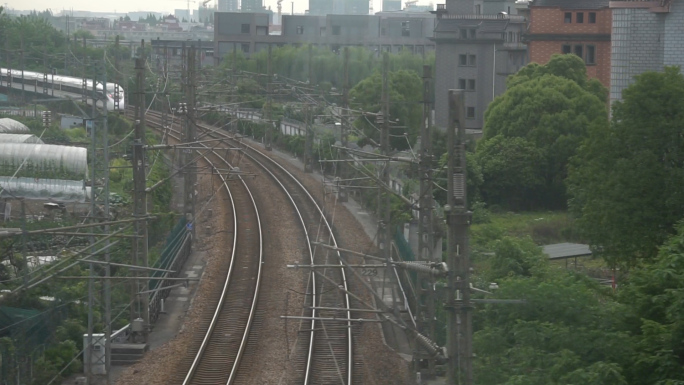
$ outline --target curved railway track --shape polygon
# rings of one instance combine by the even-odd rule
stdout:
[[[312,247],[311,242],[322,242],[338,247],[332,226],[320,204],[301,182],[284,167],[256,148],[247,145],[235,139],[227,133],[209,126],[200,126],[205,132],[214,137],[221,137],[245,147],[245,156],[275,180],[288,197],[302,226],[309,254],[309,263],[313,265],[336,265],[340,268],[313,269],[318,273],[311,272],[309,290],[310,296],[307,300],[311,312],[307,315],[312,319],[305,323],[307,328],[302,330],[305,337],[298,341],[300,348],[296,354],[294,370],[298,373],[297,384],[361,384],[362,377],[360,370],[361,362],[354,357],[354,340],[352,322],[344,321],[352,318],[349,282],[338,251],[331,251],[317,247]],[[315,233],[309,229],[316,229]]]
[[[203,137],[219,138],[243,147],[243,159],[253,164],[274,180],[288,198],[301,225],[308,251],[309,265],[336,265],[341,266],[313,270],[309,277],[308,297],[306,301],[309,312],[303,324],[293,362],[294,383],[309,385],[326,384],[361,384],[360,360],[354,358],[354,340],[352,324],[351,300],[347,293],[350,289],[345,271],[341,262],[339,252],[312,246],[311,242],[320,242],[337,246],[333,228],[321,206],[301,182],[282,166],[256,148],[249,146],[225,132],[212,127],[200,125],[199,129],[204,131]],[[239,365],[250,330],[245,330],[240,347],[230,346],[222,337],[223,345],[214,343],[217,348],[203,348],[212,341],[211,332],[213,327],[209,326],[200,349],[197,353],[195,361],[199,363],[201,354],[221,350],[226,354],[228,350],[236,350],[231,356],[232,369],[226,380],[218,380],[218,375],[212,377],[212,382],[188,381],[192,374],[205,376],[205,372],[221,371],[221,366],[231,366],[221,363],[219,358],[203,361],[211,364],[193,363],[183,384],[223,383],[227,384],[248,382],[248,373],[239,374]],[[235,241],[237,245],[233,250],[233,261],[240,244],[240,235],[245,233],[244,228],[250,229],[250,223],[241,223],[237,214]],[[226,281],[226,296],[243,296],[245,291],[235,290]],[[221,308],[241,307],[241,302],[229,300],[217,309],[217,314]],[[152,117],[155,125],[160,126],[161,115],[153,111],[148,111],[147,116]],[[215,151],[209,149],[211,156],[230,166],[229,160],[222,157]],[[180,134],[171,127],[166,133],[179,141]],[[233,200],[234,213],[243,209]],[[228,335],[234,336],[235,331],[229,331]],[[212,321],[211,325],[221,323]],[[258,330],[252,330],[255,335]],[[217,335],[227,335],[221,332]]]
[[[214,308],[212,317],[200,326],[200,332],[196,336],[196,343],[188,347],[187,359],[178,368],[177,380],[173,383],[186,385],[197,384],[232,384],[237,375],[242,356],[246,348],[258,300],[262,274],[263,258],[263,240],[259,212],[253,196],[244,180],[239,176],[235,179],[230,179],[218,173],[227,192],[233,213],[233,241],[227,263],[221,264],[219,274],[226,277],[221,291],[214,293],[214,297],[209,302]],[[202,156],[212,169],[217,169],[216,162],[224,163],[231,169],[230,163],[214,150],[208,150],[209,154]],[[161,125],[161,117],[148,111],[149,123],[159,129]],[[180,132],[171,128],[165,133],[180,143]]]

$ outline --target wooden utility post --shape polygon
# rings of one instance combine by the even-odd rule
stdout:
[[[134,218],[141,218],[147,216],[146,181],[146,163],[144,149],[146,143],[145,136],[145,57],[135,59],[135,66],[137,86],[135,112],[133,152],[133,171],[134,189],[133,193],[134,205]],[[140,316],[143,320],[143,330],[144,342],[147,343],[149,327],[149,298],[146,294],[138,295],[139,292],[146,290],[145,280],[135,280],[133,304],[131,308],[131,321]],[[146,221],[135,221],[135,234],[142,238],[134,237],[132,250],[133,256],[133,265],[148,267],[148,233]],[[143,275],[147,272],[137,273]]]
[[[472,360],[472,306],[470,302],[470,269],[468,233],[472,214],[467,208],[466,169],[464,90],[450,90],[448,96],[449,102],[448,151],[448,189],[447,204],[444,209],[448,227],[447,242],[447,262],[449,270],[447,288],[446,308],[449,314],[447,336],[449,362],[448,375],[448,384],[473,385]]]

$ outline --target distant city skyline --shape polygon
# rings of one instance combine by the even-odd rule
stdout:
[[[32,10],[41,11],[49,9],[56,15],[64,10],[121,13],[150,11],[167,14],[173,14],[175,9],[188,9],[188,0],[152,0],[144,2],[132,0],[122,0],[111,2],[95,2],[87,0],[64,0],[59,2],[58,8],[53,0],[28,0],[22,1],[12,0],[0,4],[6,8],[13,10],[28,11]],[[284,0],[282,4],[282,14],[291,14],[293,3],[295,14],[303,14],[308,8],[309,0],[296,0],[292,1]],[[277,12],[277,0],[264,0],[265,7]],[[373,0],[374,13],[382,10],[382,0]],[[200,1],[191,0],[189,4],[191,11],[199,9]],[[207,5],[215,8],[218,0],[211,0]],[[429,4],[429,0],[421,0],[419,4]],[[405,0],[401,2],[403,8]]]

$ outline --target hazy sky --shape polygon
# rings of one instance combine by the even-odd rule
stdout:
[[[125,0],[103,1],[81,0],[63,0],[59,1],[49,0],[0,0],[0,4],[10,9],[26,10],[30,10],[34,9],[39,10],[51,9],[55,14],[59,13],[63,9],[86,10],[101,12],[115,12],[150,11],[158,12],[173,13],[173,9],[187,9],[188,5],[187,0]],[[282,10],[283,14],[290,14],[293,1],[295,13],[303,13],[308,7],[308,0],[284,0],[282,3]],[[277,0],[264,0],[266,7],[270,6],[274,13],[277,9]],[[381,0],[373,0],[374,8],[376,12],[381,10]],[[193,0],[190,0],[190,6],[191,10],[197,9],[200,5]],[[215,5],[217,0],[211,0],[208,4],[210,7]],[[427,3],[427,1],[422,1],[419,3]]]

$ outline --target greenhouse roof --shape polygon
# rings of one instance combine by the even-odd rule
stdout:
[[[82,202],[87,200],[90,195],[90,187],[86,187],[83,181],[31,178],[0,176],[0,197],[23,197],[29,199],[46,199],[57,200],[61,202],[76,201]]]
[[[62,170],[71,173],[85,176],[87,173],[87,151],[85,148],[69,146],[42,144],[16,143],[0,143],[0,166],[7,168],[12,172],[21,166],[46,171],[57,171]],[[11,173],[5,175],[14,175]]]
[[[0,133],[31,133],[28,127],[20,122],[9,118],[0,118]]]
[[[12,134],[0,133],[0,143],[24,143],[43,144],[44,142],[39,138],[33,135],[29,134]]]

